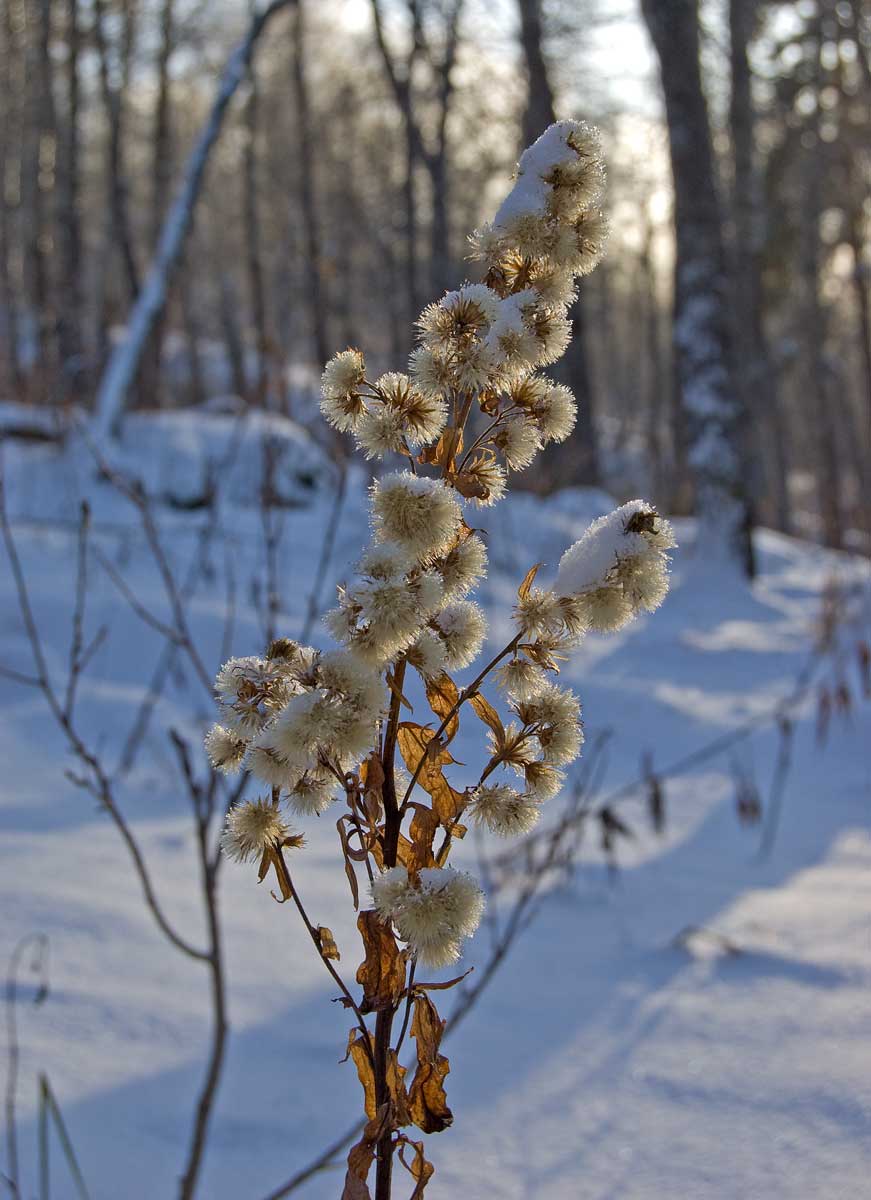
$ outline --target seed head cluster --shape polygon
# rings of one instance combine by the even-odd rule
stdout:
[[[272,797],[232,808],[222,844],[230,856],[244,862],[292,839],[283,813],[306,818],[322,813],[344,792],[350,805],[366,793],[366,820],[382,820],[385,811],[368,771],[374,759],[379,780],[392,772],[400,804],[412,779],[383,754],[402,694],[400,672],[416,671],[440,717],[452,695],[471,701],[488,726],[485,765],[477,783],[461,793],[449,788],[460,816],[503,838],[525,835],[538,823],[543,805],[557,795],[584,742],[580,700],[555,680],[561,665],[586,634],[612,632],[661,603],[668,589],[669,551],[676,545],[671,528],[648,503],[636,499],[594,522],[562,557],[555,581],[544,587],[532,571],[520,588],[512,616],[514,636],[498,662],[496,680],[510,716],[507,726],[477,691],[461,694],[450,675],[474,664],[488,636],[485,613],[470,597],[487,572],[487,548],[473,524],[476,509],[493,505],[505,495],[512,473],[527,469],[548,445],[569,439],[578,416],[574,396],[543,370],[563,355],[573,332],[567,309],[576,297],[576,281],[597,266],[609,232],[600,206],[605,179],[598,133],[582,122],[562,121],[550,127],[520,158],[513,187],[495,216],[472,237],[472,254],[484,278],[447,293],[420,313],[408,370],[369,377],[362,351],[348,348],[327,362],[322,379],[321,411],[333,429],[353,437],[364,458],[376,462],[399,455],[400,466],[377,467],[369,498],[372,535],[324,622],[338,649],[326,653],[282,639],[263,657],[231,658],[214,683],[220,720],[206,736],[206,751],[215,770],[247,770],[272,790]],[[472,876],[441,865],[428,847],[423,858],[376,872],[371,888],[373,906],[422,964],[440,968],[455,962],[480,921],[484,896]],[[470,416],[477,420],[476,437],[465,428]],[[415,843],[402,833],[406,853]]]

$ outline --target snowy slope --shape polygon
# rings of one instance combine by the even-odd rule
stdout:
[[[612,884],[593,840],[571,880],[552,893],[448,1048],[454,1128],[427,1141],[437,1173],[426,1195],[467,1198],[767,1200],[861,1196],[871,1169],[871,855],[867,711],[858,710],[819,748],[808,711],[797,730],[781,825],[772,856],[758,859],[759,827],[741,828],[734,815],[733,756],[767,791],[777,744],[772,728],[667,784],[668,828],[661,840],[647,833],[640,797],[618,809],[640,834],[622,850],[620,877]],[[94,1200],[155,1200],[175,1194],[207,1041],[208,993],[204,971],[166,946],[152,925],[112,825],[63,775],[70,760],[37,695],[1,677],[0,963],[26,932],[49,934],[51,990],[42,1006],[30,1006],[31,982],[22,983],[19,1132],[25,1195],[36,1192],[36,1079],[48,1072]],[[661,612],[611,639],[590,639],[565,673],[584,699],[588,733],[613,728],[604,792],[637,778],[641,751],[651,750],[658,769],[772,708],[790,690],[808,658],[812,625],[834,560],[809,546],[767,533],[760,537],[762,575],[752,589],[693,567],[691,526],[684,524],[674,590]],[[358,1088],[350,1065],[337,1066],[349,1026],[299,925],[241,868],[225,868],[221,883],[233,1033],[200,1194],[208,1200],[261,1200],[357,1116]],[[210,712],[206,692],[176,660],[142,748],[119,792],[172,917],[194,942],[204,935],[195,885],[191,825],[164,730],[173,725],[194,736]],[[60,522],[49,449],[6,449],[18,539],[52,669],[63,679],[72,596],[75,532]],[[109,627],[82,691],[82,724],[115,761],[163,649],[94,563],[87,628]],[[234,652],[252,653],[262,642],[262,531],[256,510],[230,504],[222,511],[189,607],[205,660],[216,663],[224,630],[227,570],[235,584]],[[514,497],[488,517],[493,568],[482,601],[505,610],[520,577],[535,558],[550,564],[609,500],[580,490],[551,500]],[[311,914],[335,932],[348,976],[357,960],[357,940],[331,821],[312,821],[298,880]],[[280,632],[297,633],[309,599],[305,585],[329,520],[329,480],[312,488],[313,501],[283,513]],[[146,603],[166,616],[166,600],[129,504],[93,487],[96,543]],[[195,562],[206,513],[164,510],[160,526],[167,550],[183,576]],[[0,570],[0,664],[26,672],[28,659],[5,562]],[[363,480],[354,478],[340,528],[331,578],[343,576],[365,529]],[[313,1200],[339,1195],[340,1175],[319,1174],[295,1194]],[[55,1147],[51,1197],[66,1200],[76,1192]],[[469,965],[487,959],[487,926],[469,947]],[[862,576],[863,566],[841,560],[841,578]],[[690,938],[674,941],[690,925],[716,932]],[[491,637],[506,639],[497,615]],[[474,845],[461,850],[474,870]]]

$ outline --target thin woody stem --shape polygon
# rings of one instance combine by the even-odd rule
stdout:
[[[482,670],[479,674],[459,695],[457,700],[439,726],[430,742],[437,740],[444,732],[447,727],[464,703],[476,694],[481,684],[493,669],[509,654],[515,650],[523,634],[518,633]],[[427,759],[427,750],[419,759],[405,794],[400,809],[400,816],[404,815],[411,795]]]
[[[391,700],[381,756],[384,779],[382,794],[385,815],[383,857],[385,868],[394,867],[396,863],[402,814],[397,801],[395,779],[395,755],[397,742],[402,690],[407,664],[404,658],[395,667]],[[374,1074],[376,1109],[390,1100],[387,1078],[387,1069],[395,1007],[391,1005],[378,1011],[376,1019],[373,1070]],[[376,1186],[375,1200],[389,1200],[391,1191],[393,1154],[394,1150],[392,1132],[389,1127],[377,1143]]]
[[[458,472],[462,472],[475,450],[485,442],[493,431],[503,422],[506,417],[517,410],[518,406],[513,405],[501,413],[479,436],[471,445],[465,453],[461,462],[458,468]]]
[[[363,1036],[367,1053],[372,1061],[371,1036],[360,1009],[346,985],[330,960],[323,956],[318,931],[309,918],[291,878],[284,856],[282,848],[277,842],[274,848],[274,863],[279,876],[296,907],[323,963],[342,993],[356,1017]]]

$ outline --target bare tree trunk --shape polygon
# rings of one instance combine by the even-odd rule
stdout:
[[[645,440],[650,463],[652,495],[656,501],[663,503],[665,489],[664,470],[664,458],[665,454],[664,435],[667,425],[665,400],[669,390],[663,361],[657,281],[653,254],[654,228],[648,205],[644,214],[644,237],[640,258],[641,290],[643,298],[643,316],[642,361],[647,365],[643,377],[642,400],[646,426]]]
[[[126,340],[115,349],[103,375],[97,399],[97,432],[105,437],[117,435],[130,387],[154,322],[165,305],[169,279],[182,251],[193,220],[193,215],[210,153],[219,135],[227,108],[245,75],[257,40],[276,13],[293,4],[297,0],[273,0],[252,21],[245,37],[230,56],[220,81],[211,111],[190,155],[180,191],[164,221],[159,244],[144,287],[131,312]]]
[[[17,221],[20,206],[16,199],[20,177],[23,128],[21,105],[22,57],[14,17],[12,0],[3,4],[2,45],[0,64],[0,301],[4,341],[2,381],[10,397],[19,398],[25,390],[20,356],[19,298],[14,267]]]
[[[249,68],[248,81],[248,95],[245,107],[245,138],[243,168],[243,205],[249,297],[257,357],[252,397],[254,404],[261,408],[266,407],[268,383],[268,363],[270,352],[261,246],[257,161],[258,123],[258,86],[255,71]]]
[[[58,340],[65,396],[74,401],[80,396],[85,375],[84,349],[82,329],[83,292],[80,214],[79,121],[80,100],[79,57],[81,42],[78,0],[66,0],[66,128],[58,174],[58,198],[57,211],[60,247],[60,281],[58,289]]]
[[[642,0],[642,10],[658,57],[667,118],[675,199],[676,253],[675,304],[673,337],[677,379],[687,428],[689,460],[694,479],[699,526],[698,547],[705,558],[720,557],[739,562],[746,575],[753,575],[752,508],[743,459],[743,416],[733,383],[727,277],[720,212],[716,193],[712,145],[700,69],[697,0]]]
[[[140,286],[139,277],[129,216],[128,199],[129,190],[124,160],[124,98],[121,87],[113,85],[109,45],[106,32],[106,0],[93,0],[94,37],[99,59],[99,80],[108,133],[106,172],[107,199],[110,216],[110,237],[121,257],[128,296],[131,303],[137,298]]]
[[[804,292],[803,336],[809,359],[810,390],[814,425],[818,505],[825,544],[840,549],[843,537],[843,515],[835,424],[830,392],[832,382],[826,360],[826,333],[827,315],[820,297],[821,264],[820,259],[820,221],[822,210],[821,174],[822,164],[818,158],[824,147],[819,135],[819,105],[817,101],[816,114],[809,122],[807,133],[813,136],[814,144],[804,149],[804,207],[802,212],[800,261]],[[823,35],[820,28],[813,45],[814,84],[818,97],[824,82],[822,59]]]
[[[327,317],[322,284],[320,236],[314,188],[314,161],[310,109],[305,64],[305,16],[303,0],[297,0],[292,33],[292,76],[297,109],[298,157],[301,205],[306,249],[306,278],[311,326],[316,362],[321,365],[328,359],[330,351],[327,333]]]
[[[26,221],[25,250],[26,293],[34,335],[35,363],[32,382],[32,397],[42,404],[50,400],[57,367],[54,342],[55,322],[52,281],[46,248],[50,241],[51,213],[50,200],[55,178],[55,157],[57,147],[51,52],[52,0],[39,0],[36,4],[25,5],[25,83],[29,100],[29,119],[24,126],[24,144],[27,152],[22,157],[22,206]]]
[[[547,489],[576,484],[597,485],[600,480],[598,441],[596,432],[591,375],[585,343],[585,318],[582,297],[572,307],[573,338],[557,372],[573,390],[578,402],[578,421],[572,436],[565,442],[548,450],[544,464],[547,474],[543,482]],[[522,46],[527,68],[528,90],[523,122],[524,145],[528,145],[556,120],[554,98],[542,49],[543,30],[541,0],[519,0]]]
[[[174,46],[174,0],[163,0],[160,15],[160,41],[156,65],[157,89],[152,139],[151,180],[152,189],[148,240],[150,255],[155,253],[169,197],[173,156],[170,113],[171,102],[169,68]],[[144,353],[138,380],[139,389],[148,404],[162,404],[163,396],[161,367],[166,326],[166,310],[156,320],[147,348]]]
[[[780,399],[777,376],[772,366],[764,329],[761,254],[766,220],[762,205],[760,181],[755,160],[755,126],[751,69],[747,54],[759,0],[729,0],[731,74],[730,121],[734,166],[732,212],[734,224],[733,267],[734,300],[735,376],[741,395],[741,406],[745,415],[743,457],[751,472],[753,495],[761,491],[761,465],[756,448],[760,439],[751,432],[753,427],[767,429],[774,462],[769,464],[769,488],[777,527],[788,533],[791,525],[788,490],[788,449],[779,417]]]
[[[411,22],[411,42],[401,69],[397,64],[386,40],[381,0],[371,0],[377,43],[403,124],[405,153],[404,203],[405,213],[404,237],[408,324],[415,319],[421,306],[418,237],[417,172],[421,165],[427,170],[432,187],[432,207],[430,282],[438,293],[442,290],[450,269],[449,246],[447,149],[447,123],[453,91],[452,72],[456,56],[463,0],[455,0],[443,10],[446,26],[444,58],[438,62],[427,41],[422,21],[422,7],[419,0],[406,0]],[[415,109],[414,76],[416,66],[424,54],[428,60],[430,68],[438,78],[437,146],[433,153],[427,149]]]
[[[459,29],[464,0],[454,0],[445,10],[446,38],[443,58],[440,63],[431,62],[432,68],[439,76],[436,149],[431,158],[429,169],[432,186],[431,275],[431,288],[434,295],[439,296],[451,285],[452,261],[450,249],[448,155],[447,128],[453,94],[453,75],[459,43]]]
[[[219,275],[220,319],[231,377],[233,392],[244,401],[248,394],[248,381],[245,366],[245,349],[238,318],[239,302],[230,273],[222,269]]]

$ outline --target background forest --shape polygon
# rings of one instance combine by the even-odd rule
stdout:
[[[434,1172],[425,1200],[842,1200],[860,1196],[871,1172],[871,2],[869,0],[0,0],[0,1195],[14,1200],[336,1200],[362,1129],[362,1161],[343,1200],[367,1200],[358,1056],[339,1065],[350,1027],[377,1026],[356,920],[376,880],[355,806],[405,792],[392,853],[432,855],[437,827],[458,866],[475,876],[461,960],[418,961],[404,949],[391,994],[397,1047],[387,1065],[447,1080],[453,1122],[403,1122],[377,1129],[375,1175],[421,1129]],[[210,729],[303,643],[295,686],[306,701],[337,641],[362,647],[384,572],[396,602],[418,610],[378,669],[385,705],[325,683],[330,710],[353,715],[354,696],[370,716],[367,758],[292,813],[291,877],[275,873],[257,887],[239,800],[298,800],[303,777],[289,787],[280,762],[268,798],[244,737]],[[571,689],[565,723],[573,740],[545,805],[518,793],[521,837],[475,819],[514,699],[477,671],[519,647]],[[447,562],[465,545],[465,638],[435,601],[425,610],[420,579],[434,574],[421,549],[376,568],[385,491],[449,495]],[[528,378],[437,378],[440,326],[465,280],[492,308],[453,338],[471,356],[484,325],[554,364],[523,400]],[[473,259],[470,233],[533,187],[591,189],[563,242],[492,241]],[[600,128],[610,242],[594,271],[601,247],[596,139],[588,129],[585,172],[513,179],[522,151],[558,119]],[[598,545],[597,587],[579,576],[558,595],[581,632],[565,656],[554,609],[562,555]],[[447,1025],[433,1019],[428,1062],[409,1058],[428,988]],[[424,733],[441,722],[450,761],[450,802]],[[432,440],[388,411],[426,399]],[[399,1159],[392,1195],[421,1198]],[[499,387],[513,388],[513,462]],[[433,510],[415,502],[421,545],[433,534]],[[646,539],[657,553],[620,558],[624,541]]]
[[[474,274],[465,239],[506,184],[520,151],[556,116],[582,116],[603,126],[608,152],[613,243],[605,263],[586,284],[573,314],[578,332],[564,373],[581,401],[581,422],[571,443],[546,455],[530,484],[543,492],[565,483],[605,483],[625,493],[642,491],[671,512],[692,506],[685,426],[687,379],[679,364],[681,331],[692,318],[692,290],[675,288],[674,216],[725,277],[707,290],[727,292],[718,332],[743,423],[742,472],[759,522],[808,534],[833,546],[867,546],[871,375],[868,238],[871,17],[862,0],[705,4],[687,2],[628,4],[438,0],[401,3],[325,0],[279,5],[244,76],[207,169],[200,200],[127,400],[146,408],[238,401],[308,420],[304,396],[330,353],[352,343],[401,361],[410,347],[412,321],[426,299]],[[2,209],[0,213],[1,394],[37,405],[91,407],[108,356],[143,285],[187,157],[212,104],[215,81],[249,19],[243,5],[179,0],[6,0],[2,36]],[[664,93],[675,145],[687,151],[671,155],[660,97]]]

